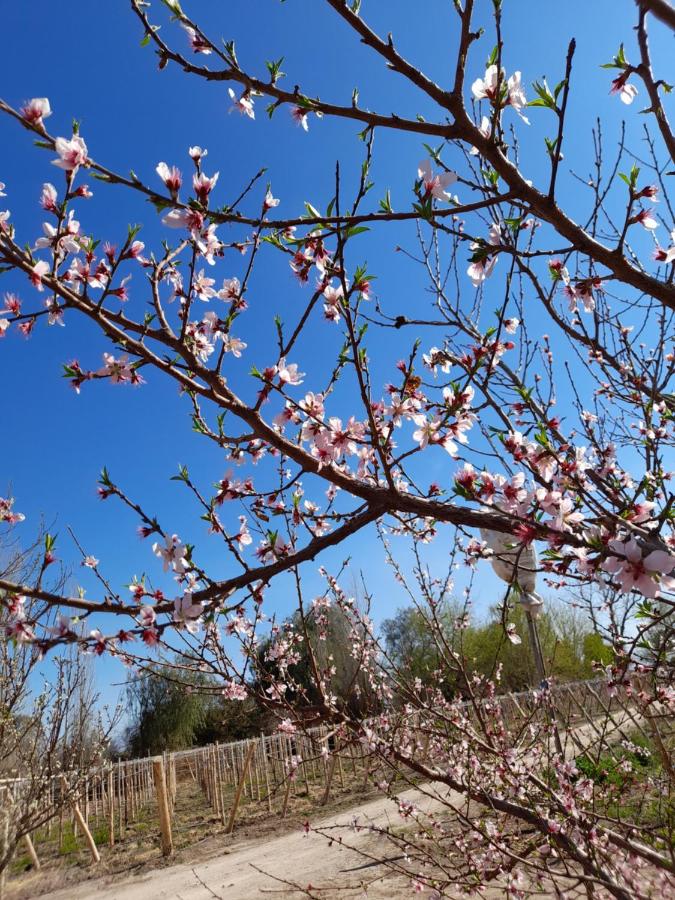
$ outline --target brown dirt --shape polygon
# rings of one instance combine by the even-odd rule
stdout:
[[[356,816],[361,823],[372,822],[382,825],[389,821],[399,821],[395,805],[384,797],[377,798],[353,807],[353,800],[334,803],[330,812],[312,818],[312,826],[338,826],[333,843],[315,834],[305,832],[301,816],[296,812],[284,821],[267,816],[267,821],[241,826],[233,836],[213,835],[179,851],[168,864],[160,860],[156,849],[144,860],[122,869],[122,858],[100,878],[101,869],[90,865],[80,868],[68,867],[24,876],[21,881],[8,884],[8,898],[25,900],[40,895],[46,900],[87,900],[93,896],[106,900],[199,900],[218,897],[228,900],[244,900],[282,891],[289,897],[303,896],[293,885],[305,888],[310,885],[327,900],[339,897],[361,897],[367,885],[369,900],[410,896],[410,884],[405,880],[386,877],[375,867],[349,872],[364,865],[364,857],[346,844],[366,851],[375,843],[372,836],[351,827]],[[411,790],[401,795],[422,804],[418,792]]]

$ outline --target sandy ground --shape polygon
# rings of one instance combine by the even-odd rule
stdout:
[[[94,897],[104,900],[205,900],[219,896],[223,900],[245,900],[282,893],[286,897],[302,897],[301,893],[291,888],[289,883],[305,887],[311,884],[327,899],[363,896],[363,886],[368,885],[368,900],[410,896],[410,884],[408,880],[378,876],[378,869],[371,867],[354,872],[346,871],[364,865],[364,857],[340,843],[337,839],[341,835],[345,842],[367,851],[374,841],[372,835],[361,831],[355,832],[351,826],[356,817],[360,823],[401,823],[395,805],[384,797],[340,813],[312,821],[312,827],[339,825],[332,845],[324,837],[300,829],[272,838],[242,842],[203,861],[154,870],[142,876],[125,880],[119,875],[92,880],[44,895],[44,900],[87,900]],[[412,790],[400,795],[424,808],[430,808],[434,801]]]
[[[126,877],[118,872],[39,895],[46,900],[150,900],[251,900],[266,897],[299,898],[307,895],[296,888],[312,886],[321,900],[395,900],[411,896],[411,879],[394,876],[374,865],[363,868],[368,859],[361,854],[372,850],[374,859],[392,852],[391,844],[384,844],[366,830],[355,830],[352,823],[401,826],[404,822],[399,815],[395,803],[383,796],[367,802],[311,819],[312,828],[329,828],[333,841],[299,827],[281,834],[242,839],[226,848],[205,848],[196,860],[161,867]],[[432,796],[436,788],[438,795],[459,803],[462,798],[444,786],[426,784],[424,792],[414,789],[399,793],[399,797],[413,803],[422,810],[439,809],[443,801]],[[584,724],[567,735],[589,739],[591,725]],[[496,885],[485,896],[504,897],[504,889]],[[566,747],[566,755],[573,755],[574,749],[571,741]]]

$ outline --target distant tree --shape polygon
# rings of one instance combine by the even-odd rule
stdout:
[[[330,684],[329,692],[337,703],[354,715],[362,715],[373,706],[373,702],[365,675],[360,669],[358,658],[353,655],[352,626],[339,606],[312,607],[307,613],[298,611],[288,620],[276,628],[271,636],[260,644],[257,661],[258,678],[257,687],[263,691],[270,685],[280,680],[287,686],[283,702],[292,702],[295,708],[304,707],[307,713],[322,702],[322,696],[327,693],[326,685]],[[279,664],[279,647],[285,644],[285,635],[296,644],[292,651],[289,665]],[[285,650],[284,659],[289,659]]]
[[[461,654],[469,671],[490,677],[501,666],[500,685],[503,690],[521,690],[536,684],[537,678],[526,620],[521,608],[517,603],[508,616],[522,642],[516,645],[506,638],[501,612],[493,608],[486,622],[456,628],[460,613],[458,605],[448,604],[435,614],[445,641],[445,647],[439,647],[439,626],[430,629],[426,614],[419,608],[411,606],[400,609],[393,618],[384,621],[381,625],[387,665],[394,667],[410,681],[419,678],[423,685],[436,685],[438,668],[443,667],[443,656],[448,649]],[[612,650],[594,630],[589,620],[563,604],[550,602],[538,620],[538,630],[548,674],[564,682],[591,677],[594,671],[593,662],[607,664],[613,660]],[[461,688],[459,683],[447,678],[447,671],[444,680],[447,695]]]
[[[204,673],[186,671],[179,658],[136,676],[127,686],[126,691],[130,709],[130,723],[126,731],[125,750],[131,756],[153,755],[166,750],[173,751],[220,741],[235,740],[257,734],[266,727],[266,713],[254,697],[249,697],[243,701],[227,700],[222,694],[215,679]]]

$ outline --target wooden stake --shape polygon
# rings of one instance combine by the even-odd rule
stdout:
[[[233,804],[225,833],[231,834],[233,830],[235,819],[246,777],[248,766],[255,748],[255,744],[252,740],[248,746],[247,752],[239,779]]]
[[[24,842],[30,858],[32,866],[34,870],[41,870],[40,862],[34,847],[30,834],[26,833],[24,836]]]
[[[269,777],[267,753],[265,747],[265,742],[264,733],[261,731],[260,740],[260,745],[262,756],[262,763],[264,772],[266,791],[268,810],[270,813],[272,810],[272,803]]]
[[[82,833],[88,846],[94,863],[100,862],[100,855],[94,840],[81,812],[75,796],[71,801],[71,807],[74,818]],[[61,784],[64,795],[68,790],[68,786],[65,777],[61,775]]]
[[[108,774],[108,808],[109,830],[109,846],[113,847],[115,843],[115,810],[114,787],[114,771],[111,765]]]
[[[337,760],[337,755],[334,753],[331,759],[330,768],[329,766],[325,791],[323,797],[321,801],[321,805],[325,805],[329,798],[330,790],[333,777]]]
[[[171,821],[169,809],[164,764],[162,757],[153,759],[153,773],[159,818],[160,826],[162,854],[167,857],[173,854],[173,845],[171,827]]]
[[[282,819],[285,818],[287,810],[289,799],[292,782],[292,778],[289,773],[287,776],[287,782],[281,813],[280,815]]]

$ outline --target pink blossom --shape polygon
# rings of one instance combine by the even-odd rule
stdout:
[[[249,531],[245,516],[239,516],[240,526],[239,532],[236,539],[239,545],[240,549],[251,544],[252,542],[252,538]]]
[[[232,680],[230,680],[225,682],[225,686],[223,689],[222,693],[225,699],[233,701],[245,701],[248,695],[247,689],[242,685]]]
[[[658,227],[658,223],[653,214],[653,210],[647,208],[643,208],[632,218],[632,222],[641,224],[646,229],[652,231]]]
[[[60,137],[56,138],[55,145],[55,149],[60,158],[52,161],[52,164],[69,172],[76,172],[81,165],[86,165],[88,160],[87,153],[87,147],[80,135],[74,134],[70,140]]]
[[[208,196],[217,183],[220,172],[216,172],[213,177],[209,177],[203,173],[198,173],[193,176],[193,188],[197,197],[202,204],[206,203]]]
[[[471,280],[474,287],[478,287],[490,276],[498,258],[498,254],[490,252],[488,245],[497,246],[501,240],[501,234],[499,225],[493,223],[490,227],[487,244],[479,242],[471,242],[470,249],[474,252],[467,270],[467,274]]]
[[[277,731],[284,734],[291,735],[295,734],[297,731],[297,726],[289,719],[287,718],[280,721],[277,727]]]
[[[194,279],[192,284],[193,293],[201,300],[207,302],[210,298],[214,297],[217,293],[213,287],[216,279],[205,277],[203,268]]]
[[[95,373],[101,377],[109,377],[113,383],[119,384],[120,383],[131,382],[133,379],[133,371],[126,355],[122,355],[118,360],[113,355],[106,352],[103,354],[104,366]]]
[[[291,117],[293,118],[297,125],[307,132],[308,130],[308,111],[298,106],[293,106],[290,110]]]
[[[430,159],[426,159],[419,164],[418,169],[418,178],[422,180],[422,187],[426,195],[440,200],[449,201],[453,198],[446,192],[445,188],[456,182],[458,177],[455,172],[447,172],[433,173]]]
[[[489,138],[491,134],[491,123],[487,116],[482,116],[481,121],[479,128],[480,133],[486,138]],[[478,155],[480,151],[474,145],[469,152],[470,155]]]
[[[234,336],[227,334],[223,336],[223,348],[225,352],[230,352],[236,358],[240,358],[242,351],[247,348],[247,344]]]
[[[63,309],[59,306],[57,301],[54,297],[50,297],[45,302],[45,306],[48,311],[48,325],[51,326],[55,325],[64,326],[65,324],[63,320]]]
[[[233,278],[224,280],[222,288],[217,294],[218,298],[224,300],[236,300],[240,297],[241,287],[239,280],[235,277]]]
[[[202,213],[197,210],[189,209],[173,209],[162,218],[162,223],[168,227],[177,228],[183,227],[189,230],[195,239],[199,238],[200,233],[204,223],[204,217]]]
[[[627,105],[631,104],[637,95],[638,91],[634,85],[626,82],[630,75],[630,70],[626,70],[613,81],[610,90],[610,94],[614,94],[618,93],[622,102]]]
[[[26,103],[20,110],[22,117],[30,124],[36,126],[43,126],[43,120],[52,114],[48,98],[33,98]]]
[[[208,150],[196,145],[189,147],[188,152],[191,157],[197,166],[199,164],[202,158],[208,155]]]
[[[187,549],[176,534],[170,536],[166,536],[164,547],[156,541],[152,546],[153,553],[163,561],[163,567],[165,572],[171,569],[182,575],[186,570],[188,566],[186,558],[187,553]]]
[[[43,184],[40,201],[40,205],[47,211],[55,213],[58,212],[57,205],[57,201],[58,197],[56,189],[50,182]]]
[[[109,291],[109,295],[115,296],[122,302],[127,302],[129,298],[129,293],[127,287],[128,282],[132,279],[132,275],[127,275],[122,280],[118,287]]]
[[[268,188],[264,199],[263,206],[264,210],[266,211],[271,208],[276,208],[280,204],[280,200],[274,197],[270,189]]]
[[[200,602],[194,602],[192,592],[186,591],[174,600],[174,610],[173,617],[174,621],[182,624],[193,622],[198,619],[203,613],[203,604]]]
[[[194,53],[201,53],[205,55],[210,55],[212,50],[207,40],[197,33],[194,28],[184,23],[180,23],[187,35],[192,49]]]
[[[242,114],[247,116],[252,119],[255,119],[254,105],[250,95],[246,92],[239,97],[238,98],[232,88],[228,88],[228,93],[232,101],[232,105],[229,111],[231,112],[235,110]]]
[[[142,641],[148,646],[154,646],[158,644],[160,639],[159,631],[153,626],[143,628],[142,637]]]
[[[182,185],[182,175],[179,169],[175,166],[170,167],[164,162],[159,162],[156,168],[157,173],[174,199],[177,195]]]
[[[659,247],[654,251],[653,256],[654,259],[659,262],[663,262],[667,264],[675,262],[675,230],[673,230],[670,235],[671,239],[671,244],[670,248],[666,249]]]
[[[156,614],[154,610],[151,606],[145,605],[139,610],[139,618],[140,622],[143,627],[150,627],[156,622]]]
[[[508,101],[515,111],[526,124],[530,124],[526,116],[522,113],[522,109],[527,106],[527,100],[521,82],[521,72],[517,71],[507,80]]]
[[[652,599],[658,597],[661,589],[671,592],[675,587],[675,579],[671,575],[675,569],[675,557],[665,551],[658,550],[652,551],[643,558],[641,549],[635,538],[628,541],[613,540],[609,542],[609,548],[613,555],[604,560],[601,567],[605,571],[616,576],[623,592],[635,590]]]
[[[497,255],[492,255],[479,258],[472,261],[467,269],[467,273],[474,287],[479,287],[491,274],[497,260]],[[477,248],[481,245],[475,244],[471,244],[472,248]]]
[[[25,520],[25,516],[23,514],[15,512],[12,509],[14,502],[14,498],[4,498],[0,497],[0,523],[2,522],[13,525]]]
[[[298,364],[287,364],[285,356],[279,360],[277,368],[277,374],[282,385],[287,384],[292,386],[296,386],[303,383],[304,373],[298,372]]]
[[[44,288],[42,281],[43,276],[47,274],[50,270],[49,264],[45,260],[41,260],[35,263],[29,275],[30,281],[36,289],[43,292]]]
[[[472,85],[472,92],[476,100],[487,99],[493,100],[496,96],[498,80],[498,67],[494,64],[487,67],[484,78],[477,78]]]
[[[522,644],[522,638],[517,634],[516,627],[514,623],[509,623],[506,627],[506,633],[507,637],[512,644],[517,645]]]
[[[223,245],[216,234],[217,224],[211,223],[201,234],[195,241],[197,247],[204,258],[209,265],[214,265],[216,256],[221,254]]]

